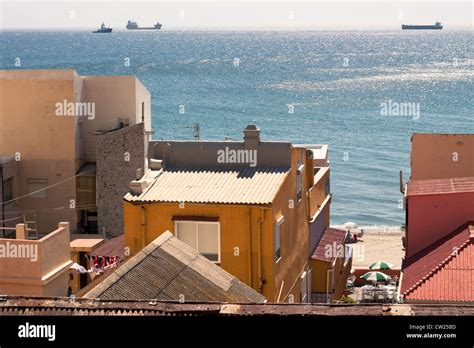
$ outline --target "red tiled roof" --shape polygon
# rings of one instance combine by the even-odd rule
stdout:
[[[422,180],[410,180],[407,185],[407,196],[428,195],[438,194],[459,193],[474,192],[474,177],[461,177],[459,178],[436,179]]]
[[[334,245],[338,245],[343,244],[346,235],[346,231],[329,227],[325,231],[323,235],[311,258],[317,260],[328,262],[332,262],[335,256],[336,255],[330,255],[333,257],[326,257],[326,252],[328,244],[332,249]]]
[[[404,261],[402,270],[403,274],[400,294],[407,300],[422,301],[461,302],[474,302],[474,230],[473,221],[460,227],[445,237]]]

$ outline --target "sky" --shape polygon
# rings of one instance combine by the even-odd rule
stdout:
[[[442,22],[446,30],[459,28],[472,29],[474,14],[472,0],[440,0],[404,1],[374,0],[367,1],[351,0],[264,1],[232,0],[211,1],[181,0],[170,1],[150,0],[127,1],[55,0],[51,1],[35,0],[0,0],[0,29],[69,29],[96,28],[103,22],[117,30],[125,30],[126,22],[130,19],[135,20],[142,26],[151,26],[158,21],[163,24],[163,30],[263,29],[334,29],[338,30],[357,29],[363,30],[378,29],[399,29],[401,24],[431,24],[438,20]]]

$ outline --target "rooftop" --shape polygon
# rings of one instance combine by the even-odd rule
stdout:
[[[22,315],[63,316],[168,316],[197,316],[201,315],[226,316],[250,316],[254,315],[265,316],[359,316],[438,316],[459,315],[470,316],[474,315],[474,306],[457,304],[447,305],[425,304],[391,304],[343,305],[309,304],[250,304],[246,305],[238,304],[184,303],[152,301],[138,301],[82,299],[77,298],[73,301],[69,298],[35,297],[9,296],[0,298],[0,316]]]
[[[218,169],[212,168],[196,170],[183,167],[181,168],[172,168],[160,171],[155,178],[148,180],[150,176],[145,176],[145,183],[143,193],[137,194],[129,193],[125,195],[125,200],[132,202],[171,202],[242,204],[271,204],[280,187],[290,171],[290,168],[253,168],[231,169]]]
[[[474,221],[460,227],[451,233],[404,261],[400,292],[406,300],[421,301],[471,302],[473,302],[474,297]]]
[[[98,298],[102,300],[129,300],[152,299],[164,301],[209,302],[256,303],[262,303],[266,301],[265,297],[201,255],[191,247],[176,238],[169,232],[165,232],[137,254],[108,276],[94,288],[82,297],[89,298]]]
[[[474,192],[474,177],[461,177],[459,178],[436,179],[420,180],[412,180],[408,182],[406,196],[434,195],[437,194],[463,193],[470,192]]]
[[[336,246],[343,244],[345,239],[346,231],[334,228],[327,228],[322,237],[311,258],[317,260],[328,262],[332,262],[336,256],[331,253],[331,257],[327,257],[326,253],[327,249],[327,246],[333,247],[334,242]]]

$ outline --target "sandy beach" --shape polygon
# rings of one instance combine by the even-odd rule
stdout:
[[[365,232],[363,235],[355,245],[353,251],[353,268],[367,268],[371,264],[378,261],[384,261],[394,264],[394,269],[400,269],[402,260],[404,253],[402,242],[403,233],[399,227],[387,227],[371,226],[369,227],[362,227],[355,229],[351,229],[351,233],[360,233],[361,229]],[[342,228],[342,226],[333,226],[336,228]]]

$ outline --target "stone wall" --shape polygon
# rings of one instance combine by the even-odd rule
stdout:
[[[137,171],[144,172],[145,160],[145,138],[143,122],[135,125],[127,127],[101,135],[96,135],[96,198],[98,209],[98,219],[99,233],[105,235],[106,238],[111,238],[123,233],[123,197],[129,190],[129,185],[130,181],[137,179]]]

